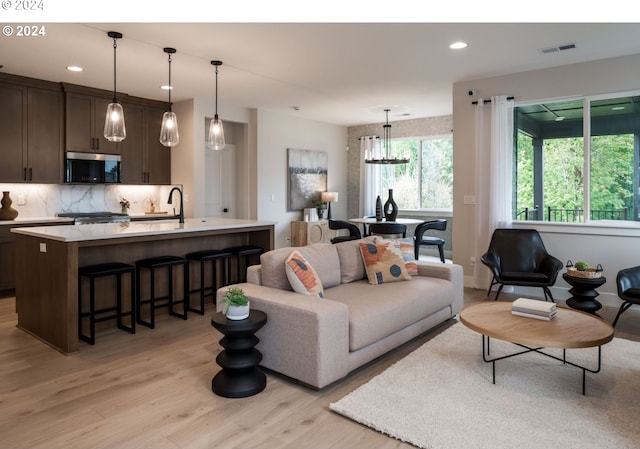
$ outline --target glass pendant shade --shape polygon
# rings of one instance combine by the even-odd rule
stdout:
[[[121,103],[113,102],[108,105],[105,119],[104,132],[104,137],[111,142],[122,142],[126,137],[126,132],[123,109]]]
[[[225,142],[223,124],[216,114],[213,120],[211,120],[209,129],[208,138],[208,145],[209,149],[214,150],[221,150],[225,147]]]
[[[114,80],[113,101],[108,105],[105,118],[105,122],[103,135],[109,142],[122,142],[126,137],[126,132],[123,108],[121,104],[117,101],[116,94],[116,60],[117,40],[123,37],[121,33],[113,31],[110,31],[106,34],[113,39],[113,65],[114,71],[113,76]]]
[[[207,141],[207,146],[209,149],[218,151],[223,149],[225,145],[224,131],[222,122],[219,118],[218,113],[218,68],[222,65],[222,61],[216,60],[212,60],[211,63],[215,68],[215,76],[216,80],[215,85],[215,114],[210,123]]]
[[[168,111],[163,114],[162,122],[159,140],[162,145],[166,147],[171,147],[176,146],[179,142],[179,134],[178,129],[177,118],[175,113],[171,111]]]
[[[168,54],[169,79],[168,90],[168,111],[164,112],[160,132],[159,140],[162,145],[166,147],[171,147],[176,146],[179,142],[179,138],[177,116],[172,110],[171,93],[172,89],[171,76],[171,64],[172,60],[171,55],[176,53],[176,48],[166,47],[162,50]]]

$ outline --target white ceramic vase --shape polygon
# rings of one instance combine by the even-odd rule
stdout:
[[[243,306],[228,306],[226,314],[227,319],[232,320],[241,320],[245,319],[249,317],[250,309],[249,304]]]

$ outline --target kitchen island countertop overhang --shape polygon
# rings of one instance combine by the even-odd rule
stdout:
[[[67,225],[11,228],[12,233],[26,235],[64,242],[74,242],[91,241],[127,237],[134,237],[168,235],[187,233],[213,231],[238,230],[260,226],[274,226],[273,222],[242,219],[218,218],[186,218],[184,223],[180,223],[176,220],[161,220],[150,222],[136,222],[106,223],[86,225]]]

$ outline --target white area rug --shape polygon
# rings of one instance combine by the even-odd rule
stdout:
[[[596,374],[587,373],[586,396],[582,395],[582,370],[534,353],[496,362],[496,385],[492,384],[491,364],[482,362],[481,336],[458,323],[443,332],[362,386],[330,406],[331,410],[388,435],[422,448],[445,449],[481,448],[485,449],[547,449],[554,448],[571,449],[640,448],[640,343],[616,338],[602,348],[602,371]],[[597,364],[597,348],[567,350],[567,360],[595,368]],[[516,346],[492,338],[491,356],[504,355],[515,351]],[[560,356],[562,351],[546,350]]]

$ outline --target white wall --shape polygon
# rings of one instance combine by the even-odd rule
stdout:
[[[515,103],[564,97],[612,93],[640,89],[640,55],[635,55],[566,66],[458,83],[453,85],[454,171],[454,237],[453,260],[464,267],[466,285],[471,286],[470,278],[473,274],[472,258],[476,233],[475,209],[483,204],[465,205],[463,199],[464,195],[475,195],[476,174],[475,169],[477,157],[474,141],[475,130],[473,98],[468,96],[468,90],[475,90],[478,96],[486,98],[496,95],[515,96]],[[547,250],[563,261],[582,259],[592,264],[602,263],[608,283],[599,288],[601,302],[616,306],[620,304],[616,294],[615,276],[620,269],[640,264],[640,238],[640,228],[622,230],[614,228],[604,229],[592,229],[587,235],[584,228],[569,225],[539,226]],[[569,297],[567,284],[561,279],[556,284],[554,295],[563,298]],[[527,222],[527,227],[535,227]],[[541,296],[540,292],[533,293]]]
[[[171,148],[172,164],[172,182],[182,185],[185,198],[185,217],[203,217],[205,213],[205,163],[205,138],[206,134],[205,121],[213,116],[215,106],[213,99],[208,97],[183,101],[175,104],[173,109],[178,118],[180,138],[180,144]],[[219,113],[225,125],[225,130],[237,124],[241,127],[250,124],[251,113],[249,109],[224,105],[219,105]],[[225,131],[227,142],[236,144],[238,152],[237,160],[244,160],[244,154],[250,150],[242,136],[236,137],[241,143],[231,141]],[[250,218],[242,213],[238,213],[236,218]]]
[[[265,111],[259,109],[256,114],[257,122],[256,131],[257,153],[257,219],[276,222],[275,237],[275,247],[290,246],[290,221],[302,220],[302,211],[287,211],[287,182],[288,178],[287,161],[287,148],[294,148],[328,152],[328,168],[327,185],[328,191],[335,191],[339,193],[339,202],[332,204],[332,216],[336,218],[347,218],[347,127],[328,124]]]
[[[238,218],[247,218],[275,222],[275,247],[290,246],[290,221],[302,220],[302,211],[287,211],[287,148],[298,148],[328,152],[328,190],[339,192],[339,203],[332,203],[332,216],[347,218],[347,128],[266,111],[226,106],[219,106],[219,113],[225,124],[225,138],[227,124],[233,123],[236,130],[243,129],[235,136],[237,153],[236,162],[236,185]],[[172,149],[172,181],[183,185],[190,202],[185,201],[185,215],[189,217],[204,216],[204,177],[205,123],[207,117],[211,117],[214,106],[210,99],[195,99],[177,104],[174,109],[178,117],[180,129],[180,144]]]

